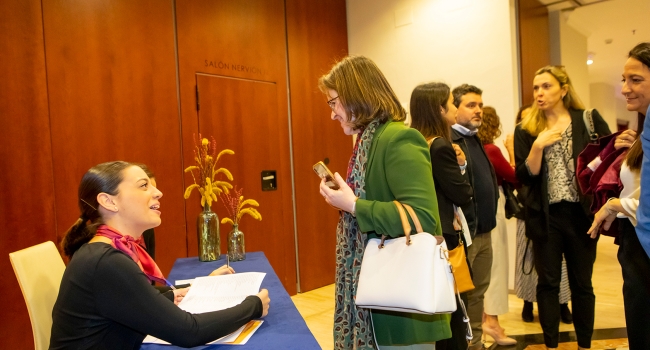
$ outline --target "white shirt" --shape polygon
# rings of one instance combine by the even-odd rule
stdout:
[[[623,188],[619,197],[622,206],[631,216],[627,216],[620,211],[617,216],[619,218],[624,218],[628,217],[631,223],[635,226],[637,225],[636,214],[637,208],[639,204],[640,184],[640,171],[632,171],[627,165],[626,160],[622,164],[620,174],[620,178]]]

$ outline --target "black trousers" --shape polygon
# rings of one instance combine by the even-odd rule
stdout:
[[[619,242],[618,259],[622,268],[623,280],[623,292],[625,312],[629,346],[631,350],[643,350],[650,349],[650,324],[646,321],[650,313],[650,259],[643,248],[640,243],[634,227],[627,218],[623,219],[617,219],[619,223]]]
[[[591,221],[584,212],[580,204],[563,201],[549,206],[549,231],[546,239],[535,240],[533,245],[535,265],[538,274],[537,297],[540,323],[542,327],[546,346],[550,348],[558,348],[560,314],[559,289],[561,278],[562,254],[565,256],[572,302],[573,319],[579,347],[590,348],[594,325],[595,299],[592,284],[593,265],[596,258],[597,239],[592,239],[586,234],[591,225]]]

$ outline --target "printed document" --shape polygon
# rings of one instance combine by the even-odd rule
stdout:
[[[259,292],[261,285],[266,273],[253,272],[226,275],[198,277],[194,279],[188,292],[181,302],[179,303],[178,307],[190,313],[196,314],[221,310],[235,306],[241,303],[247,296],[255,295]],[[242,327],[229,335],[210,343],[211,344],[244,344],[250,337],[255,330],[261,325],[261,321],[255,321],[258,323],[250,323]],[[144,339],[143,343],[170,344],[166,342],[149,335]],[[247,336],[243,339],[239,337],[244,329]]]

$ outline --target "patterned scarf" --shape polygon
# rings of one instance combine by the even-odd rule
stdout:
[[[337,232],[335,293],[336,299],[334,322],[334,349],[372,349],[376,348],[370,317],[370,309],[357,308],[354,300],[356,293],[361,264],[368,235],[360,231],[356,218],[349,213],[342,210],[337,228]],[[365,184],[365,175],[367,167],[368,157],[375,131],[379,125],[379,121],[373,121],[363,131],[358,134],[354,150],[349,163],[346,182],[354,192],[356,196],[362,199],[366,199]]]
[[[111,245],[116,249],[121,251],[131,257],[150,280],[151,281],[159,282],[164,285],[169,285],[169,284],[154,261],[142,246],[138,244],[138,240],[128,235],[124,235],[112,228],[106,225],[100,225],[97,230],[96,236],[100,236],[105,237],[111,240]]]

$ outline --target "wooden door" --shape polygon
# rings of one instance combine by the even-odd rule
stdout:
[[[224,158],[223,165],[232,170],[236,183],[244,188],[245,196],[260,200],[263,222],[258,222],[245,217],[242,228],[247,240],[247,251],[263,250],[289,293],[294,295],[297,288],[290,164],[287,81],[286,30],[284,0],[252,0],[242,1],[220,0],[176,1],[179,80],[184,168],[193,164],[193,137],[201,132],[203,136],[214,136],[220,148],[235,148],[236,155]],[[196,218],[201,209],[195,196],[186,202],[187,241],[189,256],[197,255]],[[278,170],[278,191],[260,193],[260,170]],[[197,118],[197,83],[199,87],[200,111]],[[192,177],[185,175],[185,185],[192,183]],[[225,253],[225,241],[220,249]],[[212,207],[221,208],[222,204],[218,203]],[[222,234],[229,230],[223,225]]]
[[[278,108],[278,86],[272,82],[204,74],[196,74],[199,100],[199,130],[201,134],[213,136],[217,144],[217,152],[226,148],[233,150],[236,154],[222,156],[218,165],[230,170],[234,178],[233,184],[242,189],[244,198],[256,199],[260,205],[258,209],[263,218],[260,222],[248,216],[243,217],[239,228],[245,235],[246,251],[263,251],[284,283],[294,283],[295,280],[286,276],[296,272],[285,268],[286,263],[295,265],[295,255],[294,234],[292,213],[290,160],[289,155],[285,150],[288,140],[284,131],[279,129],[286,127],[286,114]],[[274,190],[262,191],[262,171],[274,171],[277,183]],[[221,228],[221,251],[226,253],[228,232],[232,229],[231,224],[223,224]],[[222,199],[211,207],[221,219],[227,216]],[[232,265],[236,270],[236,262]]]

